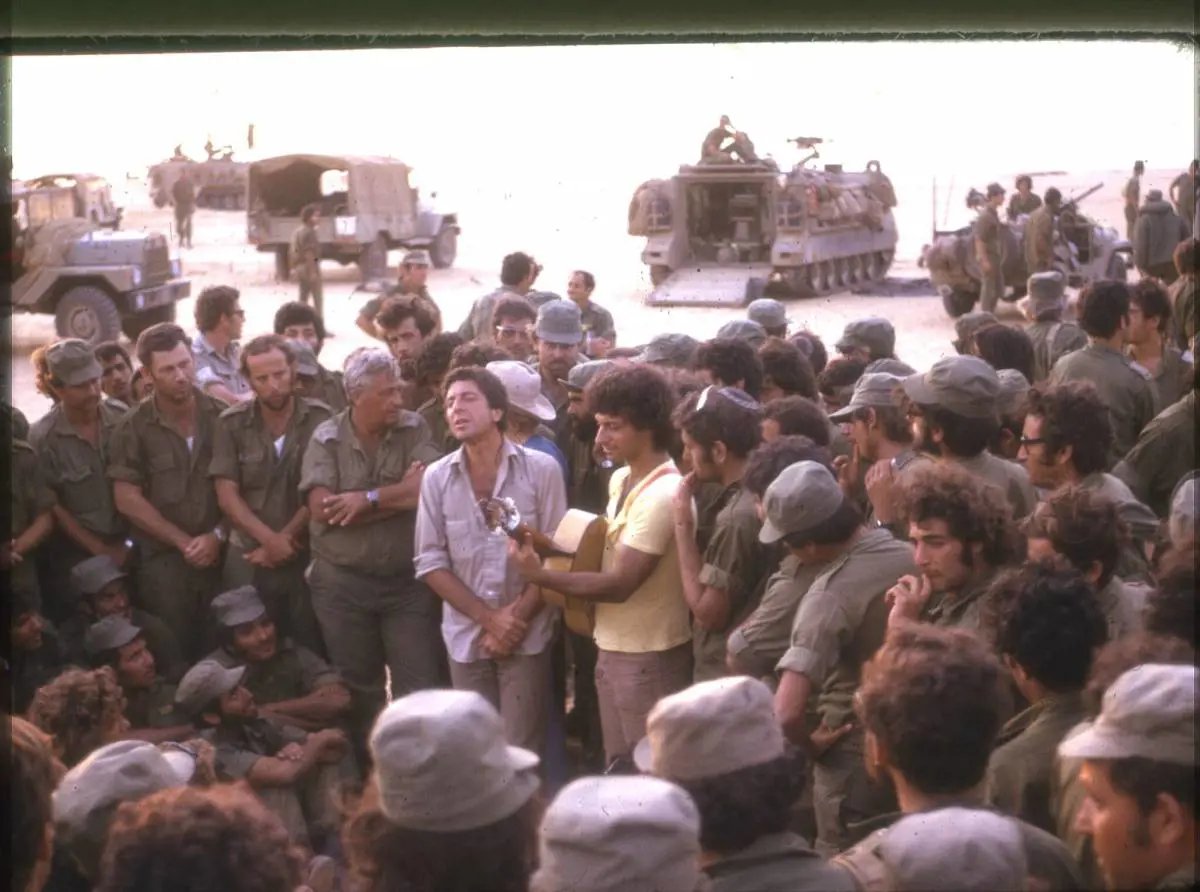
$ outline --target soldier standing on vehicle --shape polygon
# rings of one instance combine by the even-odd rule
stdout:
[[[192,219],[196,204],[196,189],[189,172],[185,170],[173,186],[172,191],[178,243],[180,247],[192,248]]]
[[[1061,193],[1057,188],[1051,187],[1046,191],[1044,205],[1039,199],[1039,204],[1030,214],[1024,229],[1024,250],[1027,268],[1030,275],[1051,271],[1054,267],[1054,255],[1053,251],[1056,219],[1060,210],[1062,198]],[[1014,205],[1020,196],[1016,195],[1008,208],[1011,218]]]
[[[981,209],[974,226],[975,253],[981,272],[980,309],[992,312],[1004,293],[1005,286],[1001,261],[1001,244],[1002,224],[998,215],[998,209],[1003,203],[1005,191],[998,183],[993,182],[987,186],[986,202]]]
[[[1197,177],[1200,161],[1192,160],[1186,172],[1179,174],[1172,182],[1169,188],[1169,195],[1178,213],[1182,217],[1189,227],[1194,232],[1196,212],[1197,184]]]
[[[719,126],[710,131],[702,144],[701,161],[720,161],[729,159],[728,151],[722,151],[723,145],[735,135],[729,117],[722,115]]]
[[[1032,180],[1030,176],[1022,174],[1018,176],[1015,181],[1016,192],[1009,201],[1007,216],[1010,221],[1016,221],[1019,216],[1031,214],[1042,206],[1042,200],[1032,190]]]
[[[1135,162],[1133,169],[1133,175],[1127,182],[1123,190],[1124,210],[1127,227],[1127,239],[1132,242],[1134,238],[1134,232],[1140,201],[1140,186],[1141,178],[1144,173],[1144,163],[1140,160]]]
[[[310,296],[318,315],[323,319],[323,291],[320,267],[321,246],[316,227],[320,219],[320,208],[311,204],[304,208],[301,214],[301,225],[293,234],[290,248],[291,256],[291,268],[299,283],[299,302],[308,304]]]

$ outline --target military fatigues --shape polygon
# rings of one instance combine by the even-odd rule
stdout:
[[[523,294],[508,286],[502,286],[496,290],[477,299],[471,308],[466,318],[458,330],[458,334],[466,340],[474,340],[491,341],[493,337],[493,326],[492,321],[494,308],[503,297],[510,296],[525,298]]]
[[[581,308],[581,323],[583,328],[585,341],[589,335],[595,337],[605,339],[615,344],[616,336],[615,322],[611,313],[601,306],[589,301],[586,307]]]
[[[1170,514],[1170,499],[1175,486],[1183,476],[1197,467],[1196,448],[1196,394],[1193,390],[1181,400],[1158,415],[1143,430],[1134,447],[1114,469],[1114,475],[1127,484],[1135,496],[1146,504],[1161,518]]]
[[[922,618],[933,625],[943,628],[960,629],[980,633],[987,602],[986,594],[995,574],[990,574],[985,578],[968,585],[960,592],[953,593],[954,597],[949,597],[950,593],[943,593],[939,599],[926,609]]]
[[[1023,195],[1019,192],[1014,192],[1010,199],[1008,207],[1008,217],[1015,220],[1019,215],[1031,215],[1043,208],[1042,198],[1031,192],[1027,195]]]
[[[725,488],[720,499],[709,509],[715,512],[713,531],[703,551],[699,580],[701,585],[726,591],[730,604],[729,622],[725,631],[709,631],[693,625],[693,681],[698,682],[726,676],[726,640],[730,630],[735,629],[758,603],[767,575],[775,564],[775,550],[761,544],[758,537],[762,522],[758,517],[753,495],[738,481]]]
[[[307,696],[320,687],[341,682],[340,676],[331,666],[310,650],[295,644],[290,639],[280,639],[274,658],[261,662],[246,662],[226,648],[218,648],[205,658],[214,661],[228,669],[245,664],[246,670],[241,682],[254,696],[257,703],[264,706],[281,701],[299,699]]]
[[[1136,579],[1151,582],[1150,568],[1145,556],[1147,547],[1156,543],[1159,531],[1159,519],[1149,507],[1137,500],[1127,485],[1113,474],[1096,472],[1079,481],[1079,487],[1099,494],[1115,504],[1119,515],[1129,527],[1132,542],[1121,550],[1116,572],[1122,579]]]
[[[142,690],[124,689],[126,704],[125,715],[134,730],[143,729],[157,729],[190,724],[186,717],[176,712],[174,699],[176,687],[160,677],[156,677],[152,687]]]
[[[891,462],[897,488],[901,488],[919,469],[931,467],[933,460],[929,456],[911,449],[906,449],[894,457]],[[864,485],[863,493],[864,499],[863,509],[864,513],[864,523],[869,526],[882,526],[876,519],[874,506],[866,494]],[[908,529],[906,524],[898,518],[886,526],[897,538],[908,541]]]
[[[1056,829],[1051,803],[1051,785],[1057,746],[1070,729],[1086,718],[1081,696],[1078,692],[1051,695],[1021,712],[1006,723],[988,765],[986,783],[988,801],[999,810],[1015,816],[1049,833],[1054,833]]]
[[[1106,584],[1097,591],[1097,603],[1105,617],[1108,637],[1110,641],[1141,630],[1143,626],[1143,615],[1149,589],[1144,586],[1130,584],[1114,574]]]
[[[1142,430],[1154,416],[1154,398],[1149,374],[1137,367],[1123,354],[1105,345],[1095,343],[1062,357],[1051,370],[1049,382],[1055,385],[1074,380],[1088,380],[1095,384],[1102,402],[1108,407],[1114,435],[1113,456],[1114,462],[1125,456],[1132,449]]]
[[[239,397],[250,392],[251,388],[241,373],[240,362],[240,346],[235,342],[230,342],[224,354],[215,349],[202,334],[198,334],[191,345],[196,369],[196,385],[203,390],[218,383]]]
[[[1138,210],[1140,203],[1140,176],[1134,175],[1127,182],[1123,189],[1122,193],[1124,200],[1124,213],[1127,226],[1127,239],[1132,243],[1134,239]]]
[[[1035,381],[1030,383],[1037,383],[1046,379],[1056,362],[1067,353],[1084,348],[1088,343],[1087,335],[1079,326],[1072,322],[1046,320],[1035,322],[1025,329],[1033,344]]]
[[[346,527],[331,527],[313,518],[309,523],[313,560],[307,573],[314,606],[329,656],[352,691],[357,729],[364,732],[385,703],[384,666],[388,667],[393,697],[437,685],[443,658],[440,599],[414,577],[413,559],[415,510],[401,511],[383,520]],[[368,490],[400,482],[413,462],[433,463],[439,455],[422,418],[405,411],[371,457],[361,446],[351,422],[350,409],[319,425],[304,456],[300,491],[305,494],[319,486],[336,493]]]
[[[42,514],[52,509],[57,502],[55,494],[48,484],[33,447],[24,441],[12,440],[11,445],[11,529],[10,538],[15,540]],[[41,594],[34,556],[29,553],[22,561],[15,563],[8,571],[8,582],[12,592],[21,594],[32,605],[41,605]]]
[[[332,371],[322,366],[318,366],[317,384],[312,398],[324,403],[335,413],[342,411],[347,407],[348,402],[344,387],[343,373],[339,371]]]
[[[315,227],[305,224],[297,228],[293,235],[290,248],[291,254],[291,268],[297,278],[299,288],[298,301],[307,304],[311,296],[316,313],[323,318],[323,285],[320,268],[321,247],[319,237]]]
[[[826,564],[806,565],[789,553],[783,557],[777,569],[766,581],[761,599],[751,614],[729,634],[726,645],[727,651],[737,657],[739,664],[753,676],[761,677],[774,687],[774,669],[787,651],[790,643],[792,625],[802,598],[825,569]]]
[[[131,611],[129,622],[140,630],[145,639],[147,648],[154,657],[157,672],[169,682],[177,682],[190,665],[184,658],[182,651],[174,635],[164,622],[155,616],[135,607]],[[67,660],[85,667],[89,662],[84,646],[84,637],[88,629],[97,620],[90,614],[80,610],[58,628]]]
[[[981,287],[980,292],[980,310],[993,311],[1004,294],[1005,286],[1001,261],[1001,223],[995,208],[988,206],[980,211],[974,226],[974,236],[981,244],[982,251],[991,263],[992,271],[988,272],[982,268],[982,258],[977,257],[980,262]]]
[[[278,533],[305,504],[298,490],[303,456],[317,427],[332,416],[326,404],[298,397],[280,448],[265,426],[258,399],[231,407],[221,414],[216,426],[210,476],[236,482],[242,498],[261,522]],[[309,558],[305,549],[286,565],[270,569],[252,566],[244,556],[260,544],[236,527],[231,531],[224,571],[224,585],[228,589],[252,583],[283,635],[290,635],[310,649],[324,650],[304,575]]]
[[[1053,252],[1055,219],[1050,207],[1042,206],[1033,211],[1025,225],[1024,234],[1024,249],[1027,271],[1031,275],[1052,270],[1054,266],[1054,256]]]
[[[165,519],[193,538],[213,532],[221,520],[215,492],[208,474],[217,419],[226,406],[201,392],[195,390],[196,420],[192,447],[160,414],[155,399],[146,399],[124,416],[114,431],[110,443],[108,478],[136,485]],[[175,547],[135,528],[132,534],[141,552],[137,575],[137,598],[144,609],[164,620],[188,658],[198,657],[212,633],[208,605],[220,585],[221,559],[213,567],[193,568]]]
[[[884,594],[903,575],[916,573],[912,548],[881,529],[865,531],[845,553],[830,563],[802,598],[793,626],[790,647],[776,668],[806,675],[818,695],[817,708],[825,727],[839,728],[853,719],[852,699],[860,681],[862,665],[871,657],[885,638],[888,610]],[[850,841],[848,825],[889,810],[890,792],[870,782],[863,760],[864,734],[860,726],[831,746],[814,762],[814,801],[818,830],[817,849],[827,855],[844,849]]]
[[[125,519],[116,511],[111,486],[105,471],[112,435],[119,421],[128,410],[124,404],[112,399],[102,399],[99,408],[99,449],[72,428],[61,406],[56,406],[32,426],[29,439],[36,451],[46,482],[55,493],[58,504],[88,531],[109,545],[118,545],[126,539],[128,528]],[[75,610],[77,595],[68,579],[71,568],[91,555],[59,530],[49,539],[47,565],[56,603],[46,605],[55,621],[67,618]]]
[[[1191,349],[1191,343],[1197,332],[1196,297],[1197,286],[1195,272],[1187,272],[1174,282],[1169,290],[1173,310],[1170,329],[1172,342],[1177,348],[1186,351]]]
[[[988,484],[998,487],[1003,492],[1013,511],[1013,517],[1018,520],[1030,515],[1037,503],[1036,492],[1029,480],[1027,472],[1021,465],[998,457],[985,450],[970,459],[954,457],[947,459]]]
[[[443,454],[448,454],[458,448],[460,444],[452,435],[445,417],[445,407],[440,395],[435,395],[420,406],[417,412],[425,421],[430,431],[432,440],[436,448]]]
[[[788,832],[765,835],[737,852],[723,856],[704,866],[704,872],[711,882],[709,892],[844,892],[852,892],[855,887],[850,875],[845,871],[828,865],[799,835]]]
[[[1193,372],[1193,364],[1183,359],[1182,352],[1164,343],[1162,356],[1156,372],[1151,372],[1134,359],[1130,348],[1127,348],[1127,354],[1135,366],[1148,374],[1154,397],[1155,415],[1176,402],[1192,388]]]

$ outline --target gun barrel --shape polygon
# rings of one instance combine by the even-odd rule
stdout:
[[[1064,202],[1066,204],[1073,204],[1079,202],[1097,192],[1104,184],[1100,182],[1077,195],[1070,197],[1068,201]]]

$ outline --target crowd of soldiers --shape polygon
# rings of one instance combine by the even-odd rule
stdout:
[[[60,339],[35,353],[38,386],[54,407],[31,424],[9,405],[2,416],[12,448],[12,534],[1,554],[10,576],[12,629],[6,659],[18,890],[533,890],[537,892],[1195,888],[1196,243],[1189,238],[1173,252],[1178,281],[1093,282],[1071,303],[1058,273],[1038,272],[1027,283],[1035,318],[1027,328],[979,311],[957,320],[953,353],[921,372],[897,357],[893,322],[876,316],[851,321],[830,351],[814,331],[791,331],[784,304],[763,298],[705,342],[672,332],[626,347],[587,270],[572,273],[565,297],[534,288],[542,266],[525,252],[504,257],[499,288],[475,301],[458,331],[445,331],[423,251],[404,255],[398,285],[362,306],[356,324],[379,345],[356,349],[336,371],[320,363],[326,332],[319,301],[282,304],[271,332],[243,340],[244,313],[235,287],[209,286],[195,300],[195,334],[169,322],[147,328],[134,347]],[[543,545],[575,511],[604,518],[604,545],[591,564],[562,569]],[[495,529],[495,506],[520,517],[516,530]]]

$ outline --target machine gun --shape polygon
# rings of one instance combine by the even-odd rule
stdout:
[[[801,167],[809,161],[813,160],[820,157],[819,151],[816,147],[826,141],[822,138],[806,137],[797,137],[786,140],[796,145],[798,149],[806,149],[811,150],[809,155],[800,161],[797,166]]]
[[[1064,210],[1068,208],[1075,209],[1078,203],[1089,197],[1103,187],[1103,182],[1100,182],[1077,195],[1072,196],[1062,202],[1061,206]]]

